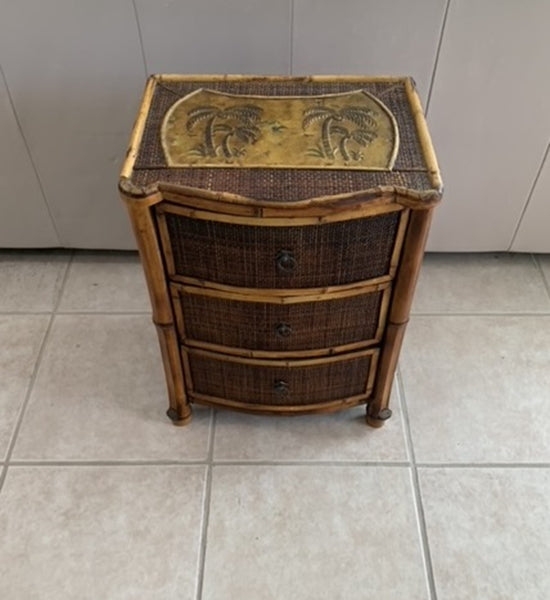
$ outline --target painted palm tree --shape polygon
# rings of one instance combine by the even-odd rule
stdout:
[[[234,126],[222,122],[214,127],[214,132],[223,132],[220,146],[224,157],[228,160],[234,157],[243,155],[246,151],[242,146],[248,144],[254,144],[259,138],[261,134],[261,129],[252,123],[238,123]],[[232,138],[240,142],[240,146],[230,144]]]
[[[311,155],[317,156],[331,160],[335,160],[337,150],[346,162],[352,158],[357,160],[362,156],[358,151],[348,150],[347,145],[349,141],[354,141],[360,146],[364,147],[375,139],[377,135],[376,131],[377,123],[374,117],[374,111],[360,106],[351,106],[338,109],[321,106],[317,106],[305,111],[302,125],[305,131],[314,122],[322,121],[321,134],[321,144],[316,148],[310,150]],[[350,129],[342,124],[347,121],[354,125],[356,129]],[[335,134],[340,136],[339,143],[335,143],[334,138]]]
[[[263,109],[253,105],[246,105],[234,106],[223,109],[211,105],[198,107],[189,112],[186,127],[189,132],[193,131],[197,124],[205,122],[204,137],[204,143],[196,147],[193,152],[206,156],[217,157],[217,149],[221,146],[223,154],[227,157],[226,151],[228,147],[228,136],[234,135],[246,143],[254,143],[260,135],[260,129],[254,124],[260,121]],[[221,144],[216,144],[216,136],[217,132],[225,132]],[[226,123],[220,123],[220,121],[232,121],[237,124],[233,127]]]

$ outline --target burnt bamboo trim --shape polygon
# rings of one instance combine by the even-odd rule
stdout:
[[[433,186],[441,192],[443,187],[437,160],[419,97],[411,78],[405,79],[405,88],[415,123],[417,132],[424,158],[428,168],[428,172]]]
[[[307,366],[316,366],[328,364],[336,362],[342,362],[367,356],[374,356],[379,352],[378,348],[370,348],[348,354],[341,354],[334,356],[330,356],[319,358],[312,358],[295,360],[279,359],[256,359],[236,356],[199,349],[184,347],[182,349],[184,355],[194,355],[221,361],[231,362],[241,364],[248,364],[252,366],[299,368]]]
[[[250,288],[238,287],[201,279],[176,275],[170,275],[173,282],[190,286],[200,287],[206,290],[218,290],[224,292],[233,292],[237,291],[241,294],[250,296],[259,295],[272,295],[274,298],[274,303],[278,301],[274,297],[292,297],[301,294],[307,294],[309,298],[317,296],[324,296],[330,294],[343,293],[348,290],[353,290],[358,291],[372,288],[375,286],[387,284],[392,281],[392,277],[388,275],[337,286],[327,286],[315,288]]]
[[[265,293],[261,290],[233,287],[229,290],[216,290],[204,287],[199,287],[188,285],[182,285],[178,283],[171,283],[172,295],[181,293],[185,293],[229,300],[252,302],[260,302],[276,304],[292,304],[316,301],[326,301],[357,296],[378,291],[388,290],[391,282],[387,281],[382,283],[372,284],[346,289],[335,289],[337,286],[329,291],[318,293],[318,288],[312,289],[306,288],[299,290],[282,289],[285,295],[275,296],[271,293]]]
[[[396,185],[381,185],[345,193],[317,196],[294,201],[285,205],[279,202],[267,200],[261,200],[235,193],[216,191],[173,183],[159,182],[154,191],[161,191],[163,195],[170,194],[172,202],[178,202],[177,197],[195,197],[219,203],[225,203],[232,206],[236,212],[238,206],[251,206],[278,209],[292,208],[321,207],[329,204],[335,207],[343,203],[356,202],[366,202],[382,200],[392,200],[397,198],[400,204],[407,207],[417,209],[429,208],[439,202],[441,198],[441,190],[437,189],[421,190],[416,190]],[[227,209],[226,212],[233,212]]]
[[[176,271],[175,264],[170,237],[164,211],[159,211],[157,205],[156,210],[156,217],[158,229],[158,233],[161,247],[163,252],[166,268],[167,275],[171,278],[176,278]]]
[[[255,81],[266,82],[292,81],[301,82],[321,83],[339,81],[353,83],[403,83],[411,79],[406,76],[392,76],[388,75],[374,76],[342,75],[311,75],[305,76],[265,75],[223,74],[154,74],[150,78],[160,82],[183,82],[187,81],[200,82],[215,82],[226,81],[230,82],[241,81],[251,82]]]
[[[367,412],[367,421],[369,425],[376,427],[381,426],[386,418],[393,380],[404,335],[410,312],[414,291],[422,262],[426,242],[432,215],[431,211],[413,211],[410,218],[406,239],[404,244],[401,262],[396,277],[393,292],[393,296],[384,339],[379,359],[379,365],[373,396],[368,405]]]
[[[384,289],[380,310],[379,319],[377,330],[374,339],[376,343],[379,343],[382,339],[385,328],[386,327],[387,317],[390,305],[392,289],[390,285]]]
[[[225,407],[240,412],[259,415],[257,414],[284,416],[295,416],[313,414],[320,414],[336,412],[346,408],[350,408],[367,403],[369,397],[365,395],[360,395],[354,396],[340,400],[330,401],[323,403],[294,406],[270,405],[266,405],[240,402],[192,392],[190,395],[193,403],[216,407]]]
[[[130,178],[133,171],[134,165],[139,151],[139,147],[144,131],[147,117],[153,96],[156,83],[156,79],[152,77],[147,81],[142,100],[132,132],[125,160],[122,167],[120,175],[121,178]]]
[[[365,394],[370,397],[372,393],[374,386],[378,365],[380,354],[378,349],[372,356],[366,381],[366,387]]]
[[[339,196],[331,196],[301,200],[285,204],[278,202],[256,200],[242,197],[230,198],[222,197],[218,194],[210,193],[210,197],[204,197],[204,194],[190,193],[180,186],[164,184],[159,184],[159,190],[166,201],[173,205],[191,209],[252,218],[273,217],[314,217],[337,214],[339,212],[351,212],[358,211],[362,212],[368,208],[372,209],[372,214],[376,214],[376,210],[380,209],[381,213],[385,212],[381,207],[392,205],[402,206],[401,202],[396,202],[396,196],[393,190],[383,194],[370,195],[363,192]]]
[[[398,266],[402,248],[405,238],[410,212],[408,208],[402,211],[397,232],[391,259],[389,273],[390,277],[394,277]]]
[[[402,206],[395,204],[381,204],[373,206],[368,204],[356,209],[335,213],[304,217],[299,215],[288,217],[274,217],[256,216],[252,217],[230,214],[210,212],[164,202],[157,207],[157,215],[168,213],[195,219],[247,226],[272,227],[286,227],[311,226],[334,223],[357,219],[373,217],[403,210]]]
[[[192,349],[199,349],[219,353],[224,353],[251,359],[272,359],[276,360],[293,359],[299,359],[309,357],[317,357],[334,356],[353,351],[369,348],[377,344],[379,340],[373,339],[328,348],[318,349],[283,351],[274,351],[252,350],[241,348],[220,345],[193,339],[183,338],[181,341],[185,347]]]

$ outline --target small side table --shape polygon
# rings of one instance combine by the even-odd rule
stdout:
[[[159,75],[149,78],[118,186],[132,221],[150,293],[168,387],[169,416],[177,426],[189,422],[193,402],[249,412],[282,415],[328,412],[366,403],[368,424],[379,428],[391,414],[389,397],[434,206],[441,200],[442,181],[418,97],[410,78],[197,76]]]

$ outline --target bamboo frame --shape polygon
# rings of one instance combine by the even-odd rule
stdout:
[[[179,337],[184,346],[251,358],[296,358],[329,356],[366,348],[377,344],[381,341],[384,330],[391,297],[391,287],[389,283],[319,295],[310,295],[282,296],[243,294],[237,291],[231,292],[216,291],[211,289],[170,283],[170,290],[177,328]],[[219,299],[232,300],[243,302],[256,302],[278,304],[297,304],[314,301],[319,302],[328,301],[372,293],[378,291],[383,291],[376,332],[373,338],[351,343],[343,344],[326,348],[311,348],[307,350],[291,350],[279,351],[257,350],[240,347],[226,346],[188,337],[185,326],[185,319],[181,304],[182,294],[192,294]]]
[[[221,361],[232,362],[254,366],[299,368],[306,366],[315,366],[352,360],[360,357],[371,356],[369,369],[365,379],[365,393],[346,398],[304,405],[265,405],[250,403],[212,396],[194,391],[189,392],[194,402],[214,406],[223,406],[250,413],[261,414],[295,415],[300,414],[315,414],[335,411],[344,408],[366,403],[371,394],[376,375],[379,353],[377,347],[347,354],[322,358],[312,358],[300,360],[285,360],[251,359],[231,356],[214,352],[186,347],[182,347],[182,352],[189,366],[188,356],[193,354]],[[192,382],[192,372],[190,371],[188,380]]]
[[[302,216],[298,214],[291,216],[265,216],[265,211],[261,212],[259,216],[244,216],[219,212],[212,212],[194,209],[183,206],[173,205],[168,203],[164,203],[157,208],[157,214],[159,218],[163,218],[164,214],[169,213],[190,218],[232,224],[265,227],[287,227],[310,226],[341,222],[351,220],[374,217],[380,215],[404,210],[400,205],[387,203],[374,206],[367,205],[358,207],[354,210],[349,210],[333,213],[323,214],[316,216]]]
[[[410,312],[414,291],[419,274],[432,215],[431,211],[413,211],[409,225],[401,263],[395,281],[392,302],[380,356],[380,362],[373,397],[369,402],[367,412],[367,423],[374,427],[380,427],[391,414],[388,408],[393,380],[404,335]]]
[[[182,360],[166,281],[164,275],[164,265],[156,233],[155,225],[151,212],[151,207],[162,199],[157,193],[149,198],[144,198],[141,202],[122,197],[126,204],[137,242],[141,259],[144,269],[153,312],[153,321],[156,325],[166,378],[169,400],[168,414],[176,425],[185,425],[191,420],[191,412],[185,388],[185,382],[182,371]]]
[[[330,413],[364,404],[368,401],[368,395],[359,395],[339,400],[301,406],[263,405],[245,403],[196,393],[193,392],[189,394],[195,403],[215,407],[225,407],[240,412],[259,415],[257,414],[280,416],[293,416]]]
[[[375,355],[380,351],[376,348],[365,349],[351,354],[347,354],[317,358],[310,358],[297,360],[285,359],[256,359],[241,357],[218,353],[200,349],[184,348],[181,350],[186,354],[200,356],[221,361],[232,362],[240,364],[247,364],[257,366],[295,368],[299,368],[307,366],[316,366],[349,360],[362,357]]]
[[[368,210],[362,210],[360,214],[354,212],[352,217],[345,213],[338,213],[335,219],[328,221],[310,217],[298,218],[266,218],[248,217],[192,210],[183,206],[162,203],[156,206],[156,214],[161,243],[166,263],[168,275],[173,280],[178,282],[230,291],[234,288],[225,284],[188,277],[178,274],[176,270],[168,228],[165,215],[169,213],[191,218],[247,226],[293,227],[298,226],[314,226],[376,216],[396,212],[401,212],[398,228],[390,262],[389,273],[380,277],[338,286],[327,286],[320,288],[311,288],[310,293],[322,293],[353,288],[385,282],[394,277],[399,260],[407,226],[410,210],[397,204],[385,204],[373,206],[371,214]],[[263,288],[256,291],[271,295],[295,295],[309,293],[303,289],[297,290],[280,290]]]
[[[190,402],[226,407],[241,411],[268,414],[300,414],[329,412],[367,402],[367,423],[378,428],[389,415],[388,403],[396,365],[410,311],[413,294],[421,263],[433,207],[439,203],[442,193],[441,176],[420,103],[413,81],[408,77],[314,76],[307,77],[220,75],[152,75],[147,83],[120,175],[119,190],[128,210],[143,263],[165,370],[169,400],[169,416],[177,425],[186,424],[191,418]],[[360,85],[368,82],[404,84],[432,190],[414,190],[399,186],[383,185],[360,191],[307,198],[288,203],[260,200],[228,192],[199,189],[184,185],[159,182],[145,187],[136,185],[133,180],[134,169],[156,85],[184,81],[209,82],[230,81],[285,81],[290,80],[313,83],[343,81]],[[316,225],[372,216],[402,210],[388,275],[344,285],[302,289],[245,289],[175,274],[164,214],[173,211],[195,218],[247,225],[293,227],[301,225]],[[170,295],[182,291],[221,298],[289,304],[312,301],[325,301],[365,293],[369,290],[384,290],[383,303],[374,348],[369,340],[332,348],[282,354],[225,347],[185,338],[184,316]],[[302,406],[273,406],[250,404],[206,396],[194,391],[189,356],[194,353],[252,365],[302,366],[358,357],[368,354],[372,356],[364,394],[340,400]]]

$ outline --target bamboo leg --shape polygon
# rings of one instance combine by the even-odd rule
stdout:
[[[385,335],[380,356],[380,361],[373,396],[367,406],[367,413],[366,418],[367,424],[373,427],[381,427],[392,413],[388,406],[396,367],[406,327],[409,317],[414,291],[422,262],[423,255],[432,215],[432,209],[412,210],[402,253],[402,257],[395,281],[392,303]]]
[[[164,270],[161,253],[158,244],[153,218],[151,212],[151,207],[162,199],[158,193],[140,198],[127,197],[122,192],[122,197],[125,201],[131,220],[138,246],[152,304],[153,320],[156,325],[165,373],[169,400],[169,406],[167,414],[174,424],[179,426],[187,424],[191,419],[191,410],[185,390],[184,376],[182,366],[181,355],[168,288],[164,276]]]

